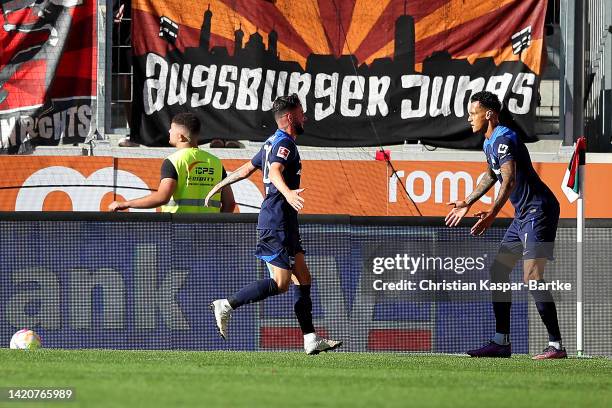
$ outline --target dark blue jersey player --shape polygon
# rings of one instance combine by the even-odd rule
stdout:
[[[259,151],[251,160],[251,164],[256,168],[262,170],[266,195],[258,219],[258,229],[273,229],[280,230],[286,227],[297,226],[297,211],[288,203],[283,194],[270,180],[270,171],[273,164],[278,163],[284,167],[281,174],[285,184],[291,190],[298,190],[300,185],[301,171],[301,161],[294,138],[279,128],[272,136],[268,138]]]
[[[553,249],[559,216],[559,204],[551,190],[545,185],[534,170],[527,148],[514,131],[499,124],[500,101],[494,93],[483,91],[471,96],[468,119],[474,133],[484,133],[485,141],[483,147],[488,165],[488,171],[475,189],[465,200],[448,203],[454,207],[446,217],[446,225],[455,227],[467,213],[473,203],[479,199],[497,182],[502,183],[492,209],[475,214],[479,219],[470,231],[474,235],[482,235],[489,227],[508,199],[515,208],[515,218],[506,232],[491,268],[491,283],[506,283],[518,259],[523,258],[524,282],[530,284],[529,288],[549,335],[549,346],[540,354],[533,359],[564,358],[568,355],[562,346],[555,303],[543,277],[546,262],[553,259]],[[467,352],[474,357],[511,357],[510,320],[511,292],[493,291],[493,306],[496,322],[496,332],[494,338],[485,346]]]
[[[295,141],[296,137],[303,133],[306,117],[297,94],[279,97],[274,101],[272,109],[279,129],[266,140],[259,152],[248,162],[243,165],[213,188],[206,198],[207,205],[212,196],[223,187],[246,178],[258,169],[262,171],[266,195],[259,214],[257,227],[259,236],[255,255],[267,263],[271,277],[251,283],[227,299],[216,300],[209,305],[214,314],[217,327],[222,337],[227,339],[229,318],[232,311],[246,304],[256,302],[287,291],[291,282],[294,282],[294,310],[304,337],[304,349],[309,355],[338,348],[343,343],[319,337],[315,332],[312,320],[312,304],[310,296],[311,276],[305,261],[299,232],[297,214],[303,207],[305,201],[300,195],[301,160]]]

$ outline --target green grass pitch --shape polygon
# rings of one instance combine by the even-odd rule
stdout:
[[[313,356],[290,352],[204,352],[85,350],[47,350],[27,351],[0,349],[0,387],[74,387],[76,400],[65,403],[30,403],[0,402],[0,406],[13,407],[41,406],[62,407],[249,407],[485,407],[609,407],[612,400],[612,360],[603,358],[554,361],[532,361],[526,356],[516,356],[510,359],[474,359],[456,356],[352,353],[329,353]]]

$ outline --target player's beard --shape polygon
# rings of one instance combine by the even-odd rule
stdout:
[[[297,135],[302,135],[304,133],[304,129],[303,124],[295,124],[294,126],[294,130]]]

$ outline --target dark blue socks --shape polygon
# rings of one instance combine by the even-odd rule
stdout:
[[[257,302],[278,294],[279,290],[276,282],[272,279],[268,278],[254,282],[241,289],[228,300],[232,309],[236,309],[246,304]],[[293,289],[294,305],[294,311],[300,326],[301,330],[304,335],[315,332],[312,320],[312,302],[310,296],[311,285],[294,285]]]
[[[560,342],[561,338],[556,308],[553,298],[549,290],[531,290],[530,292],[535,300],[536,306],[542,320],[547,329],[549,336],[549,341],[554,342]],[[538,280],[537,283],[544,283],[544,280]]]
[[[275,281],[270,278],[257,281],[250,284],[238,291],[238,292],[228,299],[230,306],[234,309],[246,304],[260,301],[272,296],[279,294],[279,289]]]
[[[496,333],[507,335],[510,333],[510,322],[512,295],[511,291],[494,290],[492,293],[493,307],[496,323]],[[492,283],[508,283],[510,274],[516,261],[513,254],[501,253],[495,258],[490,271]]]
[[[312,320],[312,302],[310,296],[311,285],[293,285],[294,311],[300,326],[301,330],[304,335],[315,332]]]
[[[510,329],[511,303],[507,302],[493,302],[493,307],[496,323],[496,333],[506,334],[506,335],[510,333]]]

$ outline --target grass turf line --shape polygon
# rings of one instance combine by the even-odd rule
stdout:
[[[608,407],[612,397],[612,359],[572,359],[556,361],[533,361],[526,356],[517,356],[510,359],[475,359],[454,356],[357,353],[328,353],[316,356],[287,352],[202,352],[91,350],[47,350],[27,351],[0,349],[0,387],[38,387],[69,386],[75,389],[76,400],[68,403],[26,403],[0,402],[0,406],[15,407],[65,406],[70,407],[163,407],[184,406],[269,408],[274,407],[492,407]]]

